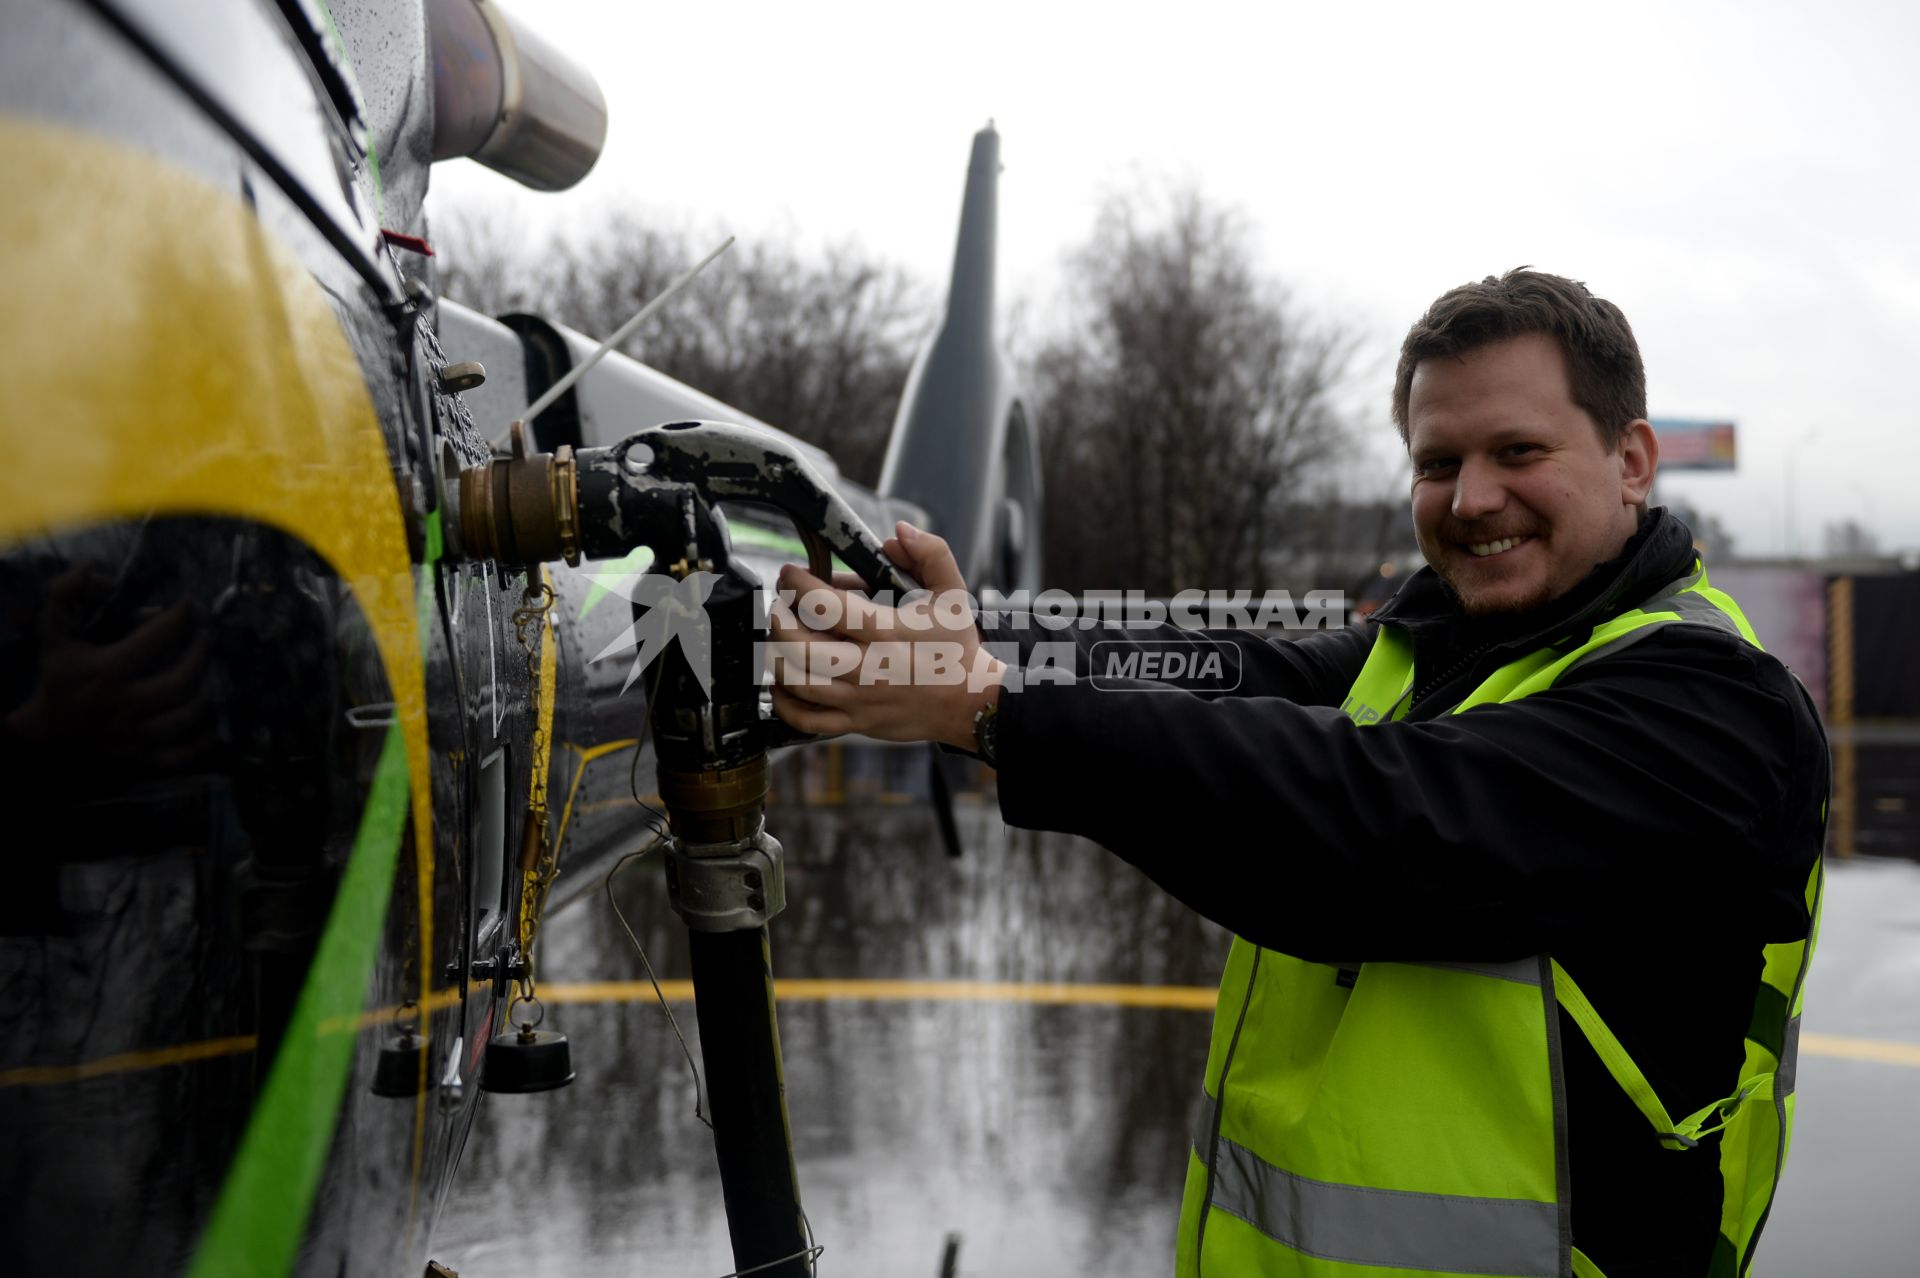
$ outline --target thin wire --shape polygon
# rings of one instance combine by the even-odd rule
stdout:
[[[806,1261],[810,1275],[815,1271],[814,1262],[825,1249],[816,1242],[812,1229],[810,1221],[803,1206],[796,1203],[800,1213],[808,1246]]]
[[[596,350],[531,404],[518,420],[529,424],[562,395],[609,351],[623,341],[662,305],[682,289],[735,242],[735,237],[730,236],[718,248],[674,281],[610,336],[604,340]],[[506,435],[502,434],[493,441],[496,447],[505,441]]]
[[[688,1044],[655,974],[645,950],[615,899],[612,888],[614,878],[630,863],[644,857],[662,846],[670,836],[666,817],[639,797],[637,786],[637,767],[651,724],[651,714],[665,665],[663,657],[657,662],[654,680],[647,701],[647,713],[634,747],[630,778],[635,800],[656,819],[652,829],[654,837],[643,847],[622,857],[610,870],[603,883],[608,903],[639,956],[645,972],[681,1048],[694,1082],[696,1096],[695,1116],[711,1130],[713,1124],[704,1111],[704,1085]]]
[[[814,1261],[825,1251],[824,1247],[813,1242],[810,1227],[808,1228],[809,1246],[799,1251],[743,1269],[732,1271],[720,1278],[739,1278],[762,1271],[795,1259],[804,1259],[810,1273],[815,1271]]]
[[[611,869],[604,883],[605,893],[616,917],[639,956],[648,979],[679,1043],[693,1079],[696,1093],[695,1116],[711,1130],[713,1125],[704,1108],[704,1085],[686,1039],[666,998],[644,949],[614,897],[612,887],[614,877],[630,863],[651,853],[663,844],[666,836],[658,834],[644,847],[626,855]]]
[[[695,1116],[712,1131],[713,1124],[703,1110],[703,1083],[687,1042],[651,966],[644,949],[613,896],[612,880],[630,863],[649,855],[667,839],[663,832],[656,831],[655,838],[644,847],[626,855],[610,870],[604,883],[607,898],[617,919],[637,952],[660,1005],[681,1047],[694,1081],[696,1093]],[[800,1213],[807,1244],[803,1249],[748,1268],[732,1271],[720,1278],[741,1278],[799,1258],[805,1261],[809,1274],[816,1273],[815,1262],[825,1249],[815,1238],[809,1217],[801,1206]]]

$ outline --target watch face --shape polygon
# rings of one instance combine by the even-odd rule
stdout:
[[[997,766],[997,705],[988,705],[978,712],[975,719],[976,751],[989,766]]]

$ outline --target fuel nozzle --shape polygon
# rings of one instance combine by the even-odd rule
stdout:
[[[872,590],[905,594],[917,584],[884,556],[878,540],[847,502],[788,441],[759,429],[718,422],[681,422],[645,429],[609,447],[574,450],[564,445],[551,454],[531,451],[524,422],[513,423],[508,454],[460,471],[457,486],[461,551],[465,556],[515,565],[619,557],[642,545],[652,549],[660,562],[724,558],[712,511],[719,502],[736,501],[775,508],[791,518],[816,575],[827,576],[837,555]]]

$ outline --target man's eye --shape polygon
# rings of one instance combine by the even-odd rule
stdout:
[[[1502,456],[1513,459],[1524,459],[1539,452],[1538,446],[1530,443],[1518,443],[1509,445],[1502,449]]]
[[[1457,460],[1449,458],[1425,459],[1414,466],[1416,477],[1431,478],[1444,475],[1457,468]]]

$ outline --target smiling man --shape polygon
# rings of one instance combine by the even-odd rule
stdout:
[[[1462,349],[1420,354],[1426,343],[1451,347],[1459,341],[1437,326],[1402,364],[1402,390],[1396,393],[1396,420],[1405,425],[1414,478],[1412,509],[1421,550],[1469,615],[1530,612],[1566,593],[1625,545],[1638,526],[1656,469],[1658,445],[1638,403],[1607,405],[1610,414],[1635,415],[1606,429],[1575,399],[1562,343],[1549,333],[1527,333]],[[1610,352],[1628,368],[1639,367],[1630,344]],[[1643,401],[1644,390],[1626,392]]]
[[[1085,834],[1236,935],[1223,978],[1187,1177],[1176,1264],[1180,1273],[1363,1276],[1438,1274],[1707,1278],[1745,1273],[1777,1183],[1791,1120],[1794,1058],[1828,787],[1826,741],[1805,690],[1759,646],[1736,602],[1713,587],[1680,521],[1647,505],[1658,461],[1639,350],[1622,312],[1572,280],[1523,269],[1449,291],[1407,334],[1392,403],[1413,463],[1412,514],[1427,567],[1362,624],[1289,642],[1236,632],[1125,629],[987,634],[1010,643],[1232,644],[1243,675],[1230,697],[1113,678],[1014,685],[960,609],[869,612],[868,624],[826,635],[778,615],[779,638],[844,657],[873,642],[947,645],[972,681],[796,680],[775,690],[775,709],[796,726],[976,749],[999,769],[999,802],[1009,824]],[[936,592],[964,587],[944,542],[903,525],[886,550]],[[833,590],[792,568],[784,586]]]

